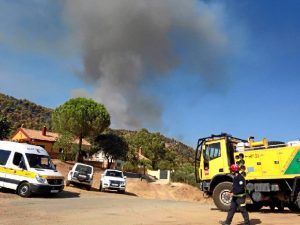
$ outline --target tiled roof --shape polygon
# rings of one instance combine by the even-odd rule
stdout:
[[[18,129],[21,131],[27,136],[32,139],[34,139],[44,141],[54,142],[58,139],[59,135],[58,133],[57,133],[46,131],[46,135],[44,135],[42,134],[42,130],[35,130],[24,128],[23,127]],[[82,141],[82,145],[90,146],[91,144],[87,141],[84,138]],[[79,143],[79,139],[78,139],[73,142],[77,144]]]
[[[47,131],[45,136],[43,135],[41,130],[35,130],[24,128],[20,128],[19,130],[21,131],[30,138],[33,139],[45,141],[55,142],[58,138],[58,133],[55,133]]]

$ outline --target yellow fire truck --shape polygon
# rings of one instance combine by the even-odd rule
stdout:
[[[261,141],[256,142],[252,136],[247,140],[239,139],[225,133],[218,135],[213,135],[209,137],[201,138],[198,141],[195,158],[195,168],[196,180],[200,185],[200,189],[208,195],[212,197],[216,206],[221,210],[225,211],[229,210],[231,200],[228,194],[232,186],[233,177],[229,169],[230,165],[235,163],[239,165],[241,169],[241,173],[245,176],[246,183],[248,210],[254,211],[260,209],[264,206],[268,206],[273,209],[283,210],[286,206],[292,211],[300,211],[300,141],[281,142],[277,141],[269,141],[265,138]]]

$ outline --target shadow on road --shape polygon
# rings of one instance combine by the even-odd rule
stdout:
[[[75,198],[80,197],[80,193],[73,192],[67,191],[62,191],[62,192],[54,194],[32,194],[30,198]],[[0,191],[0,193],[4,193],[7,194],[7,198],[16,197],[16,198],[21,197],[17,195],[14,190],[3,188],[1,188]]]
[[[110,193],[120,194],[124,195],[133,196],[139,197],[135,194],[130,192],[120,193],[114,190],[106,190],[103,192]],[[82,190],[86,190],[86,187],[84,185],[80,185],[81,184],[77,185],[73,185],[73,186]],[[87,192],[100,192],[99,189],[93,187]]]
[[[46,198],[59,199],[72,198],[76,198],[80,197],[80,193],[73,192],[67,191],[62,191],[62,192],[54,194],[34,194],[30,197],[35,198]]]
[[[58,199],[73,198],[78,198],[80,197],[80,193],[67,191],[66,192],[65,190],[61,192],[56,194],[44,195],[36,195],[36,197],[51,198]]]
[[[250,224],[253,225],[262,224],[261,220],[259,219],[250,219]],[[240,222],[236,225],[244,225],[244,222]]]
[[[3,193],[11,195],[11,196],[16,195],[14,190],[4,188],[0,188],[0,193]]]

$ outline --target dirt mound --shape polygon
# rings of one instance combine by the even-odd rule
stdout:
[[[155,182],[151,183],[147,183],[146,181],[134,180],[132,179],[128,181],[127,191],[131,192],[137,195],[144,198],[155,199],[172,200],[185,201],[193,201],[206,202],[211,200],[204,198],[202,192],[198,188],[185,184],[180,183],[160,184]]]

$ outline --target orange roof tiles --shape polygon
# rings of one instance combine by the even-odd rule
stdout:
[[[26,136],[32,139],[34,139],[44,141],[54,142],[59,138],[59,134],[57,133],[46,131],[46,135],[43,135],[42,130],[34,130],[21,127],[20,129],[19,127],[19,131],[23,132]],[[90,146],[91,145],[87,140],[83,139],[82,141],[82,145]],[[79,142],[78,138],[77,140],[74,141],[74,143],[78,144]]]

